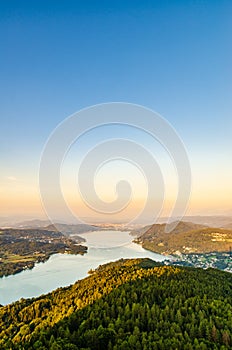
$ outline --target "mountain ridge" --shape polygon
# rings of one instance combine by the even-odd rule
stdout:
[[[145,232],[134,240],[135,243],[141,244],[143,248],[162,254],[166,255],[184,253],[184,254],[195,253],[223,252],[227,252],[231,251],[232,243],[232,230],[220,228],[213,228],[198,224],[183,221],[178,223],[174,230],[170,232],[166,232],[166,224],[154,224]]]

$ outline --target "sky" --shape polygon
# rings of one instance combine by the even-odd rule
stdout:
[[[25,1],[1,0],[0,5],[0,40],[1,44],[0,65],[0,119],[1,125],[0,152],[0,216],[11,216],[40,217],[43,212],[38,181],[41,154],[49,136],[60,122],[72,114],[91,105],[110,102],[127,102],[142,105],[157,112],[171,124],[183,141],[188,154],[192,170],[192,193],[188,214],[232,215],[232,161],[232,115],[232,72],[231,68],[232,56],[232,2],[223,0],[185,1],[48,1]],[[92,216],[87,208],[81,204],[81,199],[76,192],[75,178],[81,160],[96,143],[114,137],[128,137],[144,146],[155,155],[165,179],[166,189],[166,202],[163,214],[168,216],[168,211],[175,199],[177,182],[168,157],[158,143],[153,143],[148,136],[132,129],[119,126],[115,128],[106,127],[87,133],[73,148],[63,165],[61,181],[66,198],[73,210],[77,207],[82,217]],[[96,177],[96,188],[101,198],[110,202],[115,197],[114,184],[120,179],[128,176],[134,190],[134,201],[126,214],[120,213],[119,217],[128,218],[146,201],[146,180],[132,164],[115,162],[102,169]]]

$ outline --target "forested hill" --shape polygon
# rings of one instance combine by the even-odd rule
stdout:
[[[0,308],[0,322],[1,336],[0,349],[95,349],[121,349],[160,350],[220,349],[232,349],[232,274],[211,269],[207,270],[159,265],[151,260],[147,259],[130,259],[108,264],[101,266],[88,277],[67,288],[61,288],[49,294],[33,299],[20,301],[4,307]]]
[[[230,252],[232,247],[232,230],[226,229],[208,227],[203,225],[195,224],[188,222],[179,222],[173,231],[166,232],[166,224],[153,224],[147,231],[142,233],[138,238],[134,240],[137,243],[141,244],[144,248],[161,254],[170,255],[182,253],[182,254],[199,253],[222,252]]]

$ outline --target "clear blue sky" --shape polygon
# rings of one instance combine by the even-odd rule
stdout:
[[[44,143],[54,127],[66,117],[84,107],[102,102],[121,101],[141,104],[153,109],[165,117],[176,129],[184,141],[189,152],[193,158],[201,155],[208,156],[213,170],[214,159],[225,158],[225,171],[229,172],[228,163],[231,156],[232,106],[232,72],[231,68],[232,56],[232,2],[223,0],[189,1],[87,1],[22,1],[1,0],[0,5],[0,97],[1,138],[0,142],[2,177],[17,177],[26,170],[33,175],[37,168],[40,153]]]

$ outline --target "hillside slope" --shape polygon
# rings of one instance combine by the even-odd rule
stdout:
[[[186,254],[193,253],[223,252],[230,252],[232,245],[232,230],[228,230],[219,228],[210,228],[206,226],[185,222],[179,222],[175,229],[169,233],[165,232],[166,224],[157,224],[153,225],[144,233],[134,241],[140,244],[146,249],[163,254],[175,254],[182,253]]]
[[[61,288],[47,295],[32,300],[23,300],[4,307],[0,308],[1,349],[110,349],[179,349],[230,349],[232,333],[232,275],[215,270],[206,270],[165,266],[161,266],[149,259],[120,260],[120,261],[101,266],[88,277],[67,288]]]

